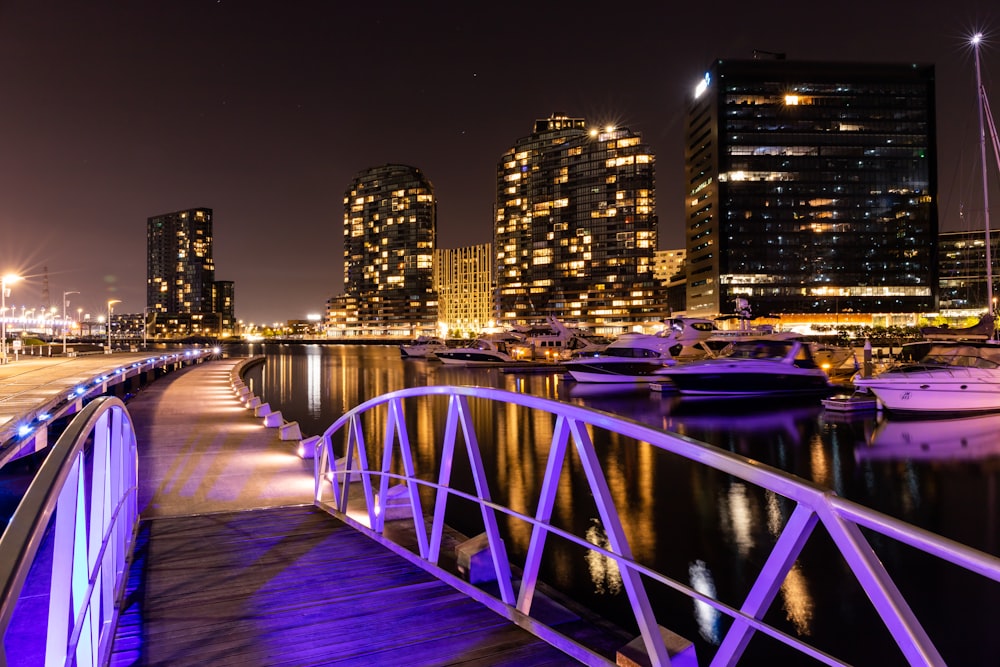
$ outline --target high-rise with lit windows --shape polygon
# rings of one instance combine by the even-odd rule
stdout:
[[[388,164],[362,171],[355,178],[344,195],[344,281],[347,316],[359,334],[408,336],[437,332],[437,305],[433,285],[434,267],[433,256],[436,240],[436,204],[431,183],[419,169],[407,165]]]
[[[653,276],[654,254],[657,247],[653,152],[637,133],[621,127],[590,128],[584,119],[555,114],[535,122],[533,133],[520,139],[501,157],[497,170],[497,195],[494,238],[497,322],[504,324],[519,324],[537,321],[549,315],[590,326],[603,333],[614,333],[663,318],[665,307],[660,286]]]
[[[147,221],[147,306],[158,313],[197,313],[211,311],[215,269],[213,259],[212,210],[207,208],[197,208],[150,217]]]
[[[438,299],[438,317],[441,334],[451,337],[473,336],[493,326],[493,314],[492,245],[488,243],[451,249],[436,249],[435,254],[435,289]]]
[[[220,336],[232,334],[235,324],[235,290],[233,281],[216,281],[213,254],[213,209],[202,207],[154,216],[147,219],[147,333],[153,336],[203,335]]]
[[[686,119],[684,220],[687,252],[687,314],[705,317],[733,311],[735,298],[747,298],[755,314],[856,312],[888,315],[935,310],[937,299],[937,191],[934,68],[926,65],[791,62],[774,60],[716,61],[695,88]]]

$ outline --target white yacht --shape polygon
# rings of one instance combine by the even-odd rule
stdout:
[[[516,360],[538,360],[555,362],[575,356],[584,355],[600,351],[607,347],[608,341],[577,329],[571,329],[556,318],[549,316],[545,326],[516,328],[513,333],[523,338],[510,344],[510,353]]]
[[[938,341],[931,343],[927,352],[919,361],[894,366],[870,378],[855,376],[853,383],[856,388],[871,392],[886,411],[922,415],[935,415],[965,413],[980,413],[1000,410],[1000,344],[977,341]]]
[[[703,349],[695,352],[696,347],[713,331],[711,326],[703,326],[708,320],[674,318],[662,332],[655,334],[644,334],[636,332],[624,332],[604,349],[589,355],[579,355],[562,363],[573,381],[588,383],[629,384],[654,382],[661,379],[654,373],[677,362],[675,356],[688,358],[688,353],[702,357],[709,353]]]
[[[513,334],[487,334],[478,338],[468,346],[464,347],[451,348],[436,352],[437,358],[445,364],[463,366],[501,366],[516,363],[510,352],[509,346],[516,342],[520,342],[522,338]]]
[[[399,345],[401,357],[405,359],[424,359],[437,360],[436,353],[440,351],[444,351],[448,349],[447,345],[444,340],[436,337],[421,336],[410,343]]]

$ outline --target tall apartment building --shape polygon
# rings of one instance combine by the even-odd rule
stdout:
[[[436,241],[436,204],[431,183],[418,168],[404,165],[389,164],[363,170],[355,178],[344,195],[344,279],[347,319],[355,322],[358,334],[411,336],[437,332],[437,303],[433,288],[433,253]]]
[[[438,300],[438,321],[445,335],[455,337],[467,335],[473,336],[493,326],[493,310],[492,245],[488,243],[454,249],[436,249],[435,254],[435,271],[434,286]]]
[[[934,310],[937,299],[937,191],[934,69],[925,65],[812,63],[780,60],[718,61],[713,64],[695,91],[687,115],[685,141],[686,180],[685,223],[687,254],[687,314],[704,317],[732,311],[735,298],[747,298],[755,314],[860,312],[865,313],[908,313]]]
[[[235,320],[234,285],[232,281],[216,281],[213,254],[213,209],[201,207],[154,216],[147,219],[147,308],[150,314],[147,320],[153,328],[149,333],[157,335],[221,335],[232,333]]]
[[[654,154],[638,134],[626,128],[588,128],[585,119],[556,114],[536,122],[532,133],[520,139],[503,154],[497,168],[497,196],[494,239],[497,323],[520,324],[536,321],[550,315],[588,325],[602,333],[612,333],[663,318],[665,307],[659,285],[653,275],[653,254],[657,246],[657,220],[655,212]]]

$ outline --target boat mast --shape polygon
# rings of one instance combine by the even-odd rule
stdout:
[[[991,234],[989,212],[988,178],[986,152],[986,135],[984,119],[984,102],[985,92],[982,85],[980,62],[980,45],[982,41],[982,33],[978,33],[971,38],[974,51],[977,89],[978,113],[980,136],[980,146],[983,190],[986,262],[987,302],[988,313],[994,315],[991,245]]]

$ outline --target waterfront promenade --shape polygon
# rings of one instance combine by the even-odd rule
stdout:
[[[17,424],[31,421],[35,412],[41,409],[60,395],[65,394],[94,377],[121,367],[149,359],[153,352],[133,353],[98,354],[75,357],[40,357],[22,356],[17,360],[0,366],[0,443],[4,443],[17,433]]]
[[[441,581],[413,563],[312,505],[313,485],[312,464],[293,455],[294,442],[281,441],[275,428],[267,428],[235,399],[229,382],[236,360],[227,359],[189,367],[154,382],[129,403],[139,445],[139,507],[142,518],[137,552],[113,650],[112,664],[229,665],[397,665],[466,665],[575,664],[574,660]]]

